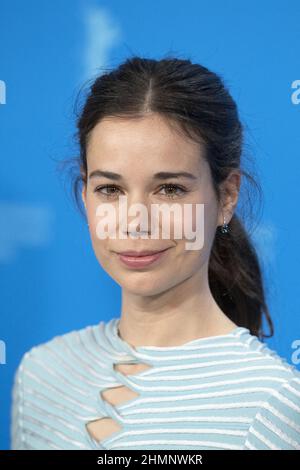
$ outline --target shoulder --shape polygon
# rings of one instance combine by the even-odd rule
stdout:
[[[258,410],[249,429],[245,444],[245,449],[293,450],[300,449],[300,374],[295,373],[278,388],[274,389],[272,393],[268,396],[263,404]]]
[[[33,347],[23,354],[16,370],[14,377],[12,391],[11,422],[11,449],[26,449],[32,446],[38,448],[61,448],[60,435],[64,440],[64,449],[75,444],[81,448],[85,445],[81,442],[83,435],[76,422],[76,416],[80,413],[80,423],[87,416],[96,413],[97,407],[96,398],[92,392],[106,379],[107,369],[104,362],[101,344],[101,336],[105,323],[101,323],[65,333]],[[49,428],[56,429],[58,433],[54,437]]]
[[[102,322],[101,323],[84,327],[80,329],[75,329],[63,334],[55,336],[48,340],[33,346],[27,351],[22,356],[17,370],[22,370],[40,360],[45,361],[50,364],[53,360],[55,363],[55,357],[58,358],[58,355],[62,355],[66,358],[83,350],[87,351],[90,345],[99,346],[101,345],[97,341],[97,330],[101,331],[101,329],[106,323]]]
[[[74,382],[78,381],[83,378],[82,374],[93,376],[96,373],[93,368],[93,363],[100,362],[103,356],[101,345],[101,331],[105,328],[105,324],[102,320],[99,324],[91,325],[56,336],[42,343],[35,345],[23,354],[16,370],[14,378],[14,394],[21,393],[21,389],[28,390],[31,388],[39,389],[49,382],[56,386],[58,379],[69,374]],[[65,379],[59,382],[65,384]]]
[[[292,449],[300,449],[300,371],[293,365],[288,363],[286,359],[278,355],[277,352],[269,348],[267,344],[259,340],[256,336],[252,335],[245,329],[241,329],[240,341],[240,347],[258,359],[255,363],[261,368],[265,378],[272,377],[277,381],[272,383],[272,387],[264,394],[261,404],[256,411],[248,431],[244,446],[245,449],[271,449],[275,450]],[[265,379],[262,379],[262,385]]]
[[[274,350],[269,347],[268,344],[259,339],[257,336],[251,334],[248,329],[242,327],[238,329],[236,336],[236,342],[239,349],[242,353],[246,355],[250,366],[251,362],[257,373],[261,373],[265,372],[267,376],[273,376],[278,378],[279,386],[286,381],[291,380],[294,378],[300,377],[300,373],[294,365],[288,362],[286,358],[282,357]]]

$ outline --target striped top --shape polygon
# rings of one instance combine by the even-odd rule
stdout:
[[[227,334],[196,339],[175,347],[132,346],[120,337],[118,328],[119,318],[113,318],[108,321],[63,334],[33,348],[24,354],[15,375],[12,397],[11,449],[113,449],[202,449],[300,449],[300,372],[243,327],[237,327]],[[99,442],[92,437],[86,427],[87,422],[108,416],[120,425],[120,429],[111,433]],[[99,394],[102,390],[124,385],[138,393],[135,398],[114,406]],[[152,366],[136,374],[126,374],[115,369],[114,364],[142,363]]]

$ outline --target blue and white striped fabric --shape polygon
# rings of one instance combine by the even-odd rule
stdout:
[[[166,449],[300,449],[300,372],[270,349],[247,329],[243,327],[237,327],[228,334],[197,339],[176,347],[132,347],[119,336],[117,318],[56,337],[35,347],[24,355],[16,372],[13,392],[11,449]],[[103,417],[113,418],[122,428],[108,435],[99,442],[89,434],[85,423]],[[99,394],[102,390],[125,385],[139,394],[135,398],[113,406]],[[113,364],[142,363],[152,365],[138,374],[126,375],[114,369]]]

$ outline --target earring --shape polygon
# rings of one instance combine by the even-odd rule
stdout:
[[[228,225],[225,221],[225,217],[223,215],[224,222],[222,226],[221,227],[221,233],[228,233],[230,230]]]

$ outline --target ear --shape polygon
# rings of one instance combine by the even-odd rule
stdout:
[[[87,183],[87,173],[83,165],[81,163],[80,167],[80,171],[82,186],[82,191],[81,196],[82,194],[82,200],[86,211],[86,201]]]
[[[83,184],[82,193],[81,192],[82,198],[82,200],[85,207],[85,211],[87,209],[86,206],[86,186],[87,185]]]
[[[223,225],[225,217],[225,223],[228,224],[233,216],[235,208],[237,205],[241,182],[241,174],[239,170],[233,170],[226,179],[221,185],[221,200],[218,217],[218,225]]]

